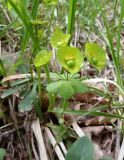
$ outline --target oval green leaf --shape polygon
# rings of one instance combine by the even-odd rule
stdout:
[[[6,98],[6,97],[11,95],[19,91],[26,86],[24,85],[20,85],[22,86],[18,86],[12,87],[6,90],[2,93],[1,98]]]
[[[76,79],[72,79],[71,81],[70,79],[70,83],[75,92],[75,94],[78,93],[85,93],[89,91],[88,86],[87,88],[86,84],[84,84],[80,81]]]
[[[62,66],[64,68],[69,72],[73,74],[79,71],[82,65],[83,61],[83,56],[79,49],[77,48],[65,46],[60,48],[59,48],[57,52],[57,58]],[[73,65],[68,64],[68,61],[70,64],[70,62],[72,63],[73,61]]]
[[[35,67],[40,67],[44,65],[48,64],[52,56],[52,52],[48,52],[45,50],[41,51],[36,55],[34,62]]]
[[[32,109],[32,104],[34,100],[35,99],[36,99],[37,92],[36,88],[37,90],[37,82],[34,82],[34,84],[32,90],[27,94],[23,100],[22,99],[18,105],[18,109],[19,107],[20,112],[29,111]]]
[[[0,148],[0,160],[3,160],[5,156],[6,152],[6,150],[2,148]]]
[[[52,37],[51,38],[50,42],[53,48],[58,48],[64,46],[66,46],[67,45],[69,40],[71,36],[70,34],[64,34],[61,30],[60,28],[56,27],[55,32],[54,32]]]
[[[66,81],[60,80],[61,81],[54,82],[50,84],[48,84],[46,89],[47,89],[48,92],[57,94],[58,95],[65,99],[67,99],[71,97],[73,94],[74,96],[75,91],[74,90],[69,82],[70,81]]]
[[[84,136],[85,137],[82,137],[77,140],[76,141],[71,147],[68,152],[65,158],[65,160],[93,160],[94,152],[94,150],[93,145],[91,141],[88,137]]]
[[[97,69],[100,70],[104,68],[106,63],[106,53],[102,47],[95,43],[87,43],[85,47],[85,54],[90,63]]]

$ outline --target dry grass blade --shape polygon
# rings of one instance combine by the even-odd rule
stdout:
[[[54,148],[57,155],[59,159],[60,160],[65,160],[65,159],[61,150],[59,146],[58,146],[56,141],[53,135],[49,129],[50,128],[45,127],[45,130],[49,138],[51,143]]]
[[[118,160],[123,160],[124,156],[124,137],[122,143],[121,147],[118,158]]]
[[[2,83],[4,83],[4,82],[13,80],[26,78],[31,76],[31,74],[20,74],[16,75],[8,76],[2,79]]]
[[[82,130],[75,121],[72,125],[74,130],[77,134],[80,138],[81,137],[85,136],[85,134]]]
[[[67,150],[63,142],[60,142],[59,144],[61,148],[62,149],[64,154],[66,155],[67,151]]]
[[[32,125],[32,129],[36,138],[38,145],[40,157],[40,160],[48,160],[48,159],[45,146],[42,133],[40,126],[40,124],[39,119],[37,119],[33,121],[31,127]]]
[[[2,79],[2,83],[13,80],[21,79],[25,79],[26,78],[31,77],[31,74],[18,74],[16,75],[8,76]],[[41,78],[44,78],[42,79],[46,78],[46,75],[42,73],[41,76]],[[37,75],[34,73],[33,76],[34,77]]]
[[[36,160],[39,160],[39,157],[36,150],[34,143],[33,137],[32,136],[31,141],[32,149]]]

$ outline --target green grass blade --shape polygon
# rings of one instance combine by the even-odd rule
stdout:
[[[34,46],[38,49],[40,49],[40,46],[36,37],[34,36],[33,29],[30,22],[31,19],[27,13],[25,7],[24,7],[22,2],[20,0],[19,2],[20,6],[20,10],[13,1],[14,0],[8,0],[8,1],[11,5],[15,11],[18,15],[21,20],[22,20],[24,25],[29,32],[31,36]]]
[[[41,0],[35,0],[37,1],[33,1],[32,7],[31,16],[33,19],[37,16],[36,15],[40,1]]]
[[[112,118],[124,119],[124,117],[116,114],[107,113],[97,110],[96,109],[98,108],[94,108],[93,110],[88,111],[84,110],[86,111],[82,111],[78,110],[80,111],[74,110],[66,110],[62,111],[64,110],[57,108],[59,109],[54,109],[53,112],[61,114],[61,113],[75,115],[86,116],[90,116],[88,115],[93,116],[102,116]],[[105,106],[103,107],[102,105],[103,108],[107,106]]]
[[[121,43],[120,45],[121,35],[122,26],[124,15],[124,0],[121,0],[121,6],[120,4],[121,8],[121,11],[119,21],[118,27],[117,31],[118,29],[117,36],[117,60],[120,65],[120,56],[119,51],[120,53],[120,49]]]
[[[24,36],[22,40],[21,47],[22,52],[23,54],[25,50],[30,37],[30,34],[26,28]],[[38,8],[40,1],[41,0],[35,0],[37,1],[33,1],[31,14],[31,18],[34,19],[36,18]]]
[[[103,9],[99,0],[97,0],[95,1],[97,5],[99,8],[99,12],[100,10],[101,14],[106,30],[106,32],[109,43],[109,45],[112,57],[115,69],[115,70],[117,77],[117,82],[120,86],[121,87],[123,88],[123,81],[121,76],[120,65],[114,50],[113,41],[113,36],[111,35],[111,31],[107,21],[107,19],[104,13]]]
[[[17,20],[17,18],[15,19],[5,27],[3,29],[1,33],[0,31],[0,38],[2,38],[6,33],[14,24]]]

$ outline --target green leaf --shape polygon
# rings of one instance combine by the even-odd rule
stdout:
[[[32,104],[34,100],[35,99],[37,94],[36,95],[37,91],[36,90],[37,86],[37,82],[35,82],[33,86],[32,91],[19,103],[18,107],[21,112],[28,111],[30,111],[32,108]]]
[[[61,29],[57,27],[55,30],[55,32],[54,32],[52,37],[51,38],[50,42],[53,48],[58,48],[59,47],[66,46],[67,45],[69,40],[71,36],[70,34],[64,34],[61,30]]]
[[[108,157],[104,157],[102,158],[98,159],[100,160],[114,160],[112,158]]]
[[[48,92],[53,93],[54,93],[61,96],[63,98],[67,99],[71,97],[75,92],[70,83],[68,82],[70,81],[65,81],[59,80],[61,81],[54,82],[50,84],[48,84],[46,89],[47,89]]]
[[[84,84],[78,80],[74,79],[69,81],[71,82],[70,83],[73,88],[75,91],[75,93],[84,93],[89,91],[87,86],[85,85],[87,84]]]
[[[50,84],[48,84],[46,89],[47,89],[48,92],[53,93],[54,93],[61,96],[62,98],[67,99],[73,96],[74,94],[79,93],[83,93],[87,91],[88,91],[88,90],[87,86],[81,83],[80,81],[76,80],[64,81],[66,80],[59,80],[61,81],[54,82]]]
[[[23,85],[14,87],[11,88],[6,90],[2,93],[1,98],[4,98],[13,94],[20,90],[25,86]]]
[[[83,62],[83,56],[79,49],[77,48],[65,46],[60,48],[59,48],[57,52],[57,58],[62,66],[63,67],[72,74],[73,74],[79,71]],[[70,63],[70,60],[73,61],[73,65],[69,66],[71,65],[68,65],[68,60]]]
[[[0,148],[0,160],[3,160],[5,156],[6,152],[6,150],[2,148]]]
[[[88,137],[84,136],[85,137],[82,137],[77,140],[76,141],[69,150],[65,158],[65,160],[92,160],[94,155],[94,150],[93,145],[91,141]]]
[[[30,80],[28,79],[24,79],[20,80],[17,80],[13,82],[11,82],[11,87],[19,85],[24,83]]]
[[[85,54],[90,63],[95,67],[96,67],[96,69],[100,70],[104,68],[106,63],[106,53],[103,49],[102,47],[95,43],[87,43],[85,47]]]
[[[58,4],[58,0],[43,0],[46,5],[57,5]]]
[[[52,52],[48,52],[45,50],[41,51],[36,55],[34,62],[35,67],[40,67],[44,65],[48,64],[52,56]]]

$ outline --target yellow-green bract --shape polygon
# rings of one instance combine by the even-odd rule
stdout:
[[[57,58],[62,66],[64,68],[69,72],[73,74],[79,71],[81,67],[83,62],[83,58],[82,54],[78,48],[65,46],[60,48],[59,48],[56,55],[57,57]]]
[[[99,70],[103,69],[105,67],[106,61],[106,53],[102,47],[95,43],[87,43],[85,47],[85,54],[87,58],[92,65]]]
[[[53,48],[58,48],[64,46],[66,46],[67,45],[70,38],[70,34],[64,34],[59,27],[56,27],[55,32],[54,32],[52,37],[51,38],[50,42]]]
[[[48,52],[45,50],[41,51],[36,55],[34,62],[35,67],[38,67],[48,64],[52,56],[52,52]]]

